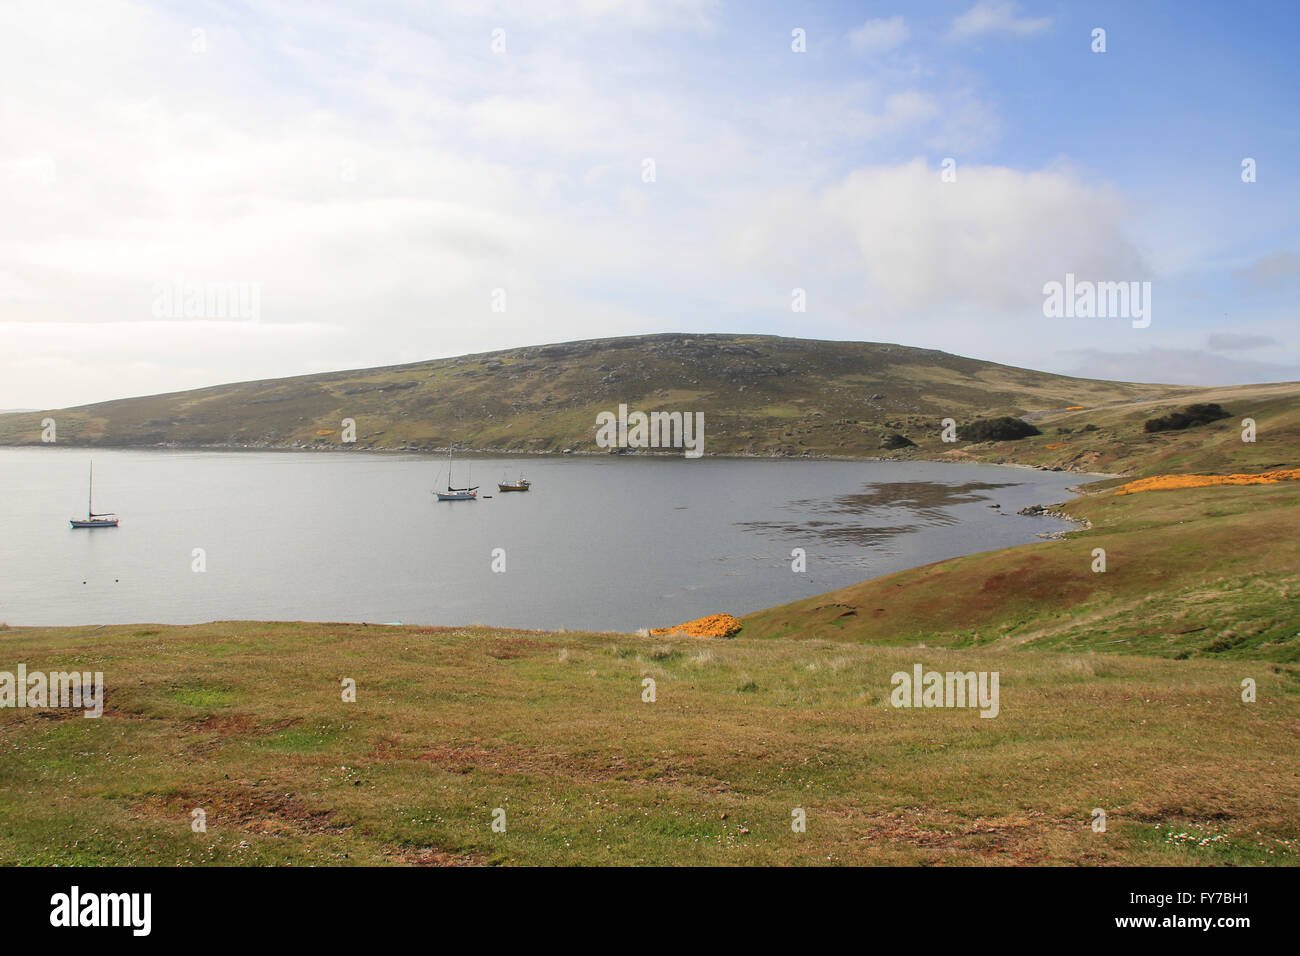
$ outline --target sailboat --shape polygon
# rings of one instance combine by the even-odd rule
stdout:
[[[93,512],[93,461],[90,465],[88,496],[88,515],[86,519],[70,519],[70,524],[73,529],[87,529],[113,527],[118,527],[119,519],[112,513],[97,514]]]
[[[458,489],[453,487],[451,470],[452,458],[452,445],[449,443],[448,474],[448,484],[446,492],[434,491],[439,501],[474,501],[477,497],[478,486]]]

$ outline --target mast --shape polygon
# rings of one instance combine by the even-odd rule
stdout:
[[[454,487],[452,481],[451,467],[452,459],[452,448],[455,446],[453,441],[449,446],[448,479],[448,486],[447,490],[449,494],[453,494],[459,492],[471,493],[475,491],[478,486],[474,486],[460,489]]]
[[[91,460],[89,468],[88,499],[88,521],[93,515],[93,460]]]

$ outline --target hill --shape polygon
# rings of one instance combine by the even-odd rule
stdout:
[[[1076,405],[1094,406],[1181,394],[1185,389],[1087,380],[1010,367],[935,351],[883,344],[820,341],[750,335],[661,334],[584,341],[506,350],[390,367],[241,383],[0,418],[0,444],[39,443],[43,416],[56,418],[60,443],[114,446],[340,447],[342,420],[356,421],[356,448],[434,450],[454,441],[476,449],[524,452],[594,451],[596,414],[626,404],[632,409],[704,412],[708,454],[873,456],[882,453],[882,441],[897,431],[916,442],[921,453],[950,450],[939,442],[939,421],[987,415],[1020,415]]]

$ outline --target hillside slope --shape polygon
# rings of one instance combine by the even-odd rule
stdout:
[[[1031,413],[1181,394],[1183,389],[1086,380],[1015,368],[934,351],[882,344],[819,341],[751,335],[658,334],[537,346],[389,367],[224,385],[184,392],[112,401],[59,411],[0,416],[0,444],[39,443],[42,417],[56,418],[60,443],[118,446],[339,447],[341,421],[349,417],[357,422],[356,448],[433,450],[454,441],[475,448],[526,452],[593,451],[596,414],[624,403],[631,409],[704,412],[707,454],[876,456],[887,433],[902,432],[923,448],[938,444],[939,419]]]
[[[791,637],[951,647],[1021,647],[1288,662],[1300,662],[1300,482],[1173,487],[1117,495],[1120,478],[1085,485],[1085,495],[1060,507],[1086,526],[1062,539],[978,554],[916,568],[745,617],[746,637]],[[1149,403],[1052,415],[1039,421],[1046,435],[1016,443],[1020,455],[1086,456],[1095,464],[1126,467],[1137,475],[1252,474],[1300,467],[1300,389],[1291,384],[1202,391],[1234,413],[1230,418],[1181,431],[1144,434],[1139,423],[1150,414]],[[1256,442],[1242,442],[1241,417],[1256,418]],[[1096,548],[1105,549],[1105,571],[1093,570]],[[1086,418],[1099,425],[1095,431],[1078,432],[1078,422]]]
[[[744,617],[745,637],[787,637],[935,647],[1023,647],[1182,657],[1300,662],[1300,486],[1292,485],[1230,486],[1087,498],[1066,505],[1066,511],[1092,522],[1093,527],[1059,540],[966,556],[900,572]],[[1093,571],[1096,548],[1105,549],[1105,572]]]

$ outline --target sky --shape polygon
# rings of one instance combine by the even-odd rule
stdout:
[[[0,15],[0,408],[53,408],[243,380],[384,365],[556,341],[657,332],[734,332],[896,343],[1085,377],[1211,385],[1300,379],[1300,123],[1300,3],[1239,0],[1231,3],[966,0],[923,2],[793,3],[710,0],[443,0],[391,3],[7,1]],[[1044,287],[1069,275],[1082,282],[1132,282],[1149,291],[1148,324],[1117,314],[1048,316]]]

